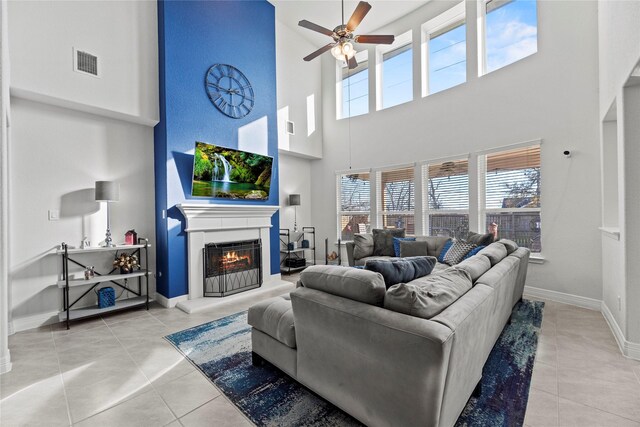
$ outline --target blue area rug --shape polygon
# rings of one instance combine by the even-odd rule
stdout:
[[[252,366],[250,332],[245,311],[167,336],[166,339],[180,351],[212,381],[242,412],[258,426],[358,426],[362,424],[269,364],[258,367]],[[512,324],[506,326],[493,349],[484,368],[482,383],[482,393],[480,398],[471,397],[455,426],[519,426],[523,425],[544,303],[524,300],[515,307]]]

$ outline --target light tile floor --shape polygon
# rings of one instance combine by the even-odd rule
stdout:
[[[243,310],[256,301],[223,305],[210,312],[188,315],[176,309],[165,309],[155,305],[148,311],[138,310],[73,324],[69,332],[61,325],[49,326],[19,333],[9,337],[14,370],[0,377],[0,425],[5,426],[128,426],[251,426],[250,422],[198,371],[161,337],[168,334]],[[547,301],[525,423],[529,426],[640,426],[640,363],[626,359],[620,353],[609,329],[600,313]],[[295,281],[298,276],[287,276],[288,280]]]

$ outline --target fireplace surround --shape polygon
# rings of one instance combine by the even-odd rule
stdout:
[[[219,298],[205,298],[204,289],[204,259],[203,248],[208,244],[213,243],[217,244],[235,241],[260,240],[261,264],[260,275],[262,284],[260,289],[254,289],[249,292],[234,294],[233,298],[249,295],[254,292],[265,291],[285,283],[280,278],[279,272],[271,273],[270,239],[271,219],[274,213],[278,211],[279,206],[259,204],[254,205],[193,203],[184,203],[176,205],[185,218],[185,230],[188,240],[187,266],[188,270],[188,294],[176,302],[177,307],[188,313],[192,313],[205,310],[223,299]]]

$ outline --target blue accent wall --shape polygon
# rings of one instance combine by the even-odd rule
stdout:
[[[159,1],[158,6],[160,88],[160,122],[154,130],[155,142],[156,239],[157,243],[157,291],[169,299],[188,293],[187,236],[185,230],[185,220],[176,205],[182,202],[278,205],[278,149],[277,145],[275,7],[265,0],[253,1]],[[191,187],[194,143],[200,141],[232,148],[238,148],[238,129],[266,117],[267,121],[268,154],[274,158],[269,201],[246,201],[191,198]],[[244,73],[253,86],[256,100],[253,110],[244,118],[235,119],[225,116],[214,107],[207,96],[204,85],[206,71],[215,63],[230,64]],[[272,218],[271,241],[271,274],[279,273],[279,216],[277,212]]]

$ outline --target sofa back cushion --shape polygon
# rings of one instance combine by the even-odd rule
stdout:
[[[338,296],[372,305],[382,306],[386,289],[385,283],[381,274],[375,272],[362,269],[338,266],[326,266],[318,265],[309,267],[302,272],[300,278],[300,283],[305,287],[326,292]]]
[[[518,249],[519,247],[517,243],[511,240],[507,239],[500,239],[498,242],[504,245],[507,250],[507,254],[510,255]]]
[[[390,310],[422,318],[429,319],[437,315],[472,288],[471,276],[464,269],[450,268],[437,275],[423,277],[408,283],[401,283],[393,286],[386,292],[384,300],[384,307]]]
[[[380,259],[368,260],[364,269],[379,273],[383,276],[385,283],[387,289],[395,284],[400,283],[409,282],[420,277],[430,274],[437,262],[435,257],[418,256],[417,257]]]
[[[477,253],[480,255],[484,255],[490,260],[492,267],[499,262],[507,256],[507,250],[504,244],[498,242],[494,242]]]
[[[400,249],[400,257],[426,256],[429,256],[428,246],[428,242],[424,240],[418,240],[414,241],[402,241],[399,243]]]
[[[462,262],[456,265],[456,268],[466,271],[470,276],[473,283],[486,272],[491,268],[491,263],[489,259],[483,255],[476,255],[462,261]]]
[[[373,254],[374,250],[374,245],[373,234],[363,233],[361,234],[354,234],[353,241],[354,245],[354,249],[353,254],[354,259],[359,259],[374,255]]]
[[[405,231],[404,227],[399,229],[373,229],[372,232],[373,233],[374,249],[373,256],[395,256],[394,248],[393,243],[393,237],[405,237]]]

